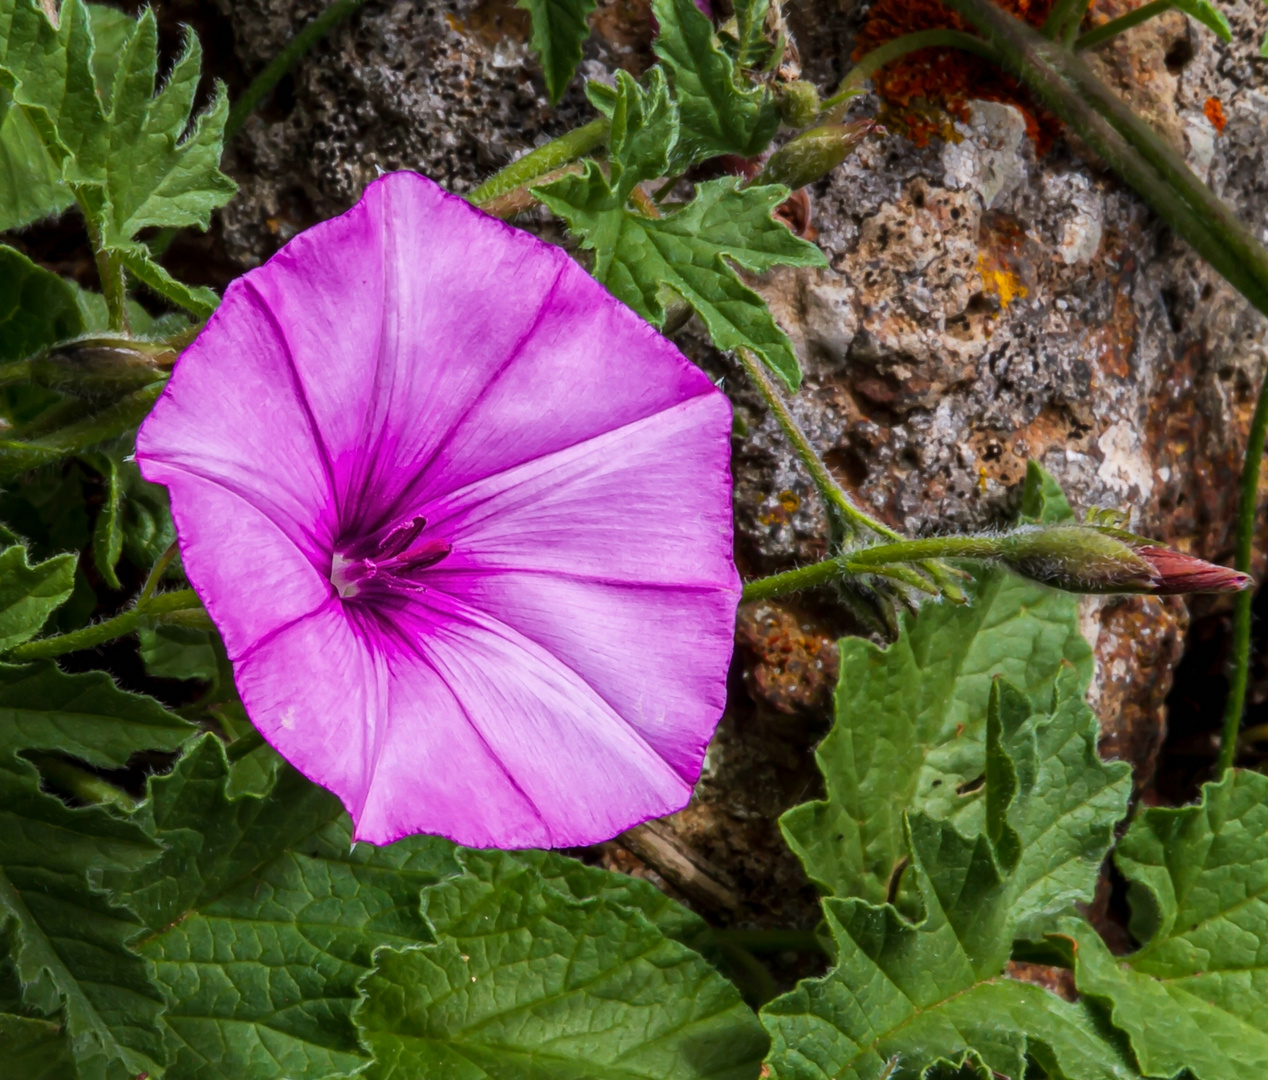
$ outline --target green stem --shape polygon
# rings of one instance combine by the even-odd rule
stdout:
[[[1172,0],[1151,0],[1153,1],[1095,28],[1080,36],[1073,43],[1075,50],[1080,51],[1095,47],[1127,30],[1169,10],[1174,6]]]
[[[478,207],[510,193],[583,156],[604,143],[608,136],[609,121],[601,117],[537,148],[505,167],[470,193],[466,199]]]
[[[137,802],[127,793],[93,773],[78,767],[59,757],[48,755],[33,756],[34,763],[53,785],[87,805],[110,805],[129,813],[136,808]]]
[[[284,48],[252,81],[231,107],[225,126],[224,140],[227,144],[237,134],[256,107],[306,53],[319,41],[363,6],[366,0],[334,0],[323,12],[296,34]]]
[[[109,329],[117,333],[127,333],[129,329],[126,306],[126,282],[123,266],[105,250],[101,230],[81,203],[89,236],[94,252],[94,257],[106,306]]]
[[[836,547],[861,526],[890,539],[901,539],[900,534],[872,518],[856,507],[815,450],[762,363],[750,350],[741,347],[736,353],[750,379],[762,395],[810,476],[827,509],[832,542]]]
[[[841,577],[875,572],[886,574],[891,564],[914,563],[925,565],[925,561],[951,558],[962,559],[994,559],[1000,555],[1002,538],[993,536],[950,536],[898,541],[855,550],[811,565],[752,581],[743,586],[742,601],[747,602],[770,599],[829,583]]]
[[[179,551],[178,543],[174,540],[158,559],[153,567],[144,584],[137,603],[145,603],[155,591],[162,577],[175,558]]]
[[[947,0],[948,5],[973,24],[996,49],[1004,64],[1113,169],[1185,240],[1260,311],[1268,314],[1268,253],[1224,204],[1189,170],[1185,162],[1166,142],[1098,80],[1080,57],[1047,39],[988,0]]]
[[[1090,0],[1057,0],[1044,23],[1041,32],[1047,38],[1069,44],[1090,5]]]
[[[998,58],[988,42],[962,31],[950,29],[931,29],[906,34],[884,43],[865,55],[846,75],[834,97],[857,89],[886,65],[910,53],[928,48],[947,47],[971,53],[998,62]]]
[[[1230,681],[1223,724],[1223,730],[1216,770],[1217,779],[1222,777],[1232,765],[1235,757],[1239,729],[1242,720],[1249,672],[1251,638],[1253,591],[1248,590],[1239,594],[1235,599]],[[1241,481],[1241,489],[1237,523],[1234,568],[1249,573],[1252,557],[1260,471],[1268,430],[1268,373],[1262,383],[1251,423]]]
[[[266,742],[263,737],[258,731],[254,729],[233,740],[226,749],[226,756],[230,762],[235,762],[240,760],[256,750],[265,746]]]
[[[44,436],[26,441],[0,439],[0,479],[12,477],[37,466],[57,461],[119,436],[136,427],[148,414],[165,385],[165,379],[128,395],[108,408],[71,423]]]
[[[160,619],[166,613],[184,612],[202,606],[193,590],[187,589],[157,595],[110,619],[79,630],[26,643],[12,650],[8,657],[14,661],[47,659],[93,647],[132,633],[150,619]]]

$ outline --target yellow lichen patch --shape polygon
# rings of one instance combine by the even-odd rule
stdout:
[[[1000,264],[993,256],[981,252],[978,257],[978,267],[985,292],[997,298],[1001,309],[1006,309],[1013,301],[1027,296],[1028,290],[1015,272]]]
[[[780,505],[785,512],[792,515],[800,506],[801,501],[798,495],[788,489],[780,492],[778,499]]]

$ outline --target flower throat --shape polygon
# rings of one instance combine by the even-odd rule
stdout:
[[[331,583],[344,599],[357,596],[373,585],[399,590],[421,591],[424,587],[418,577],[421,572],[443,560],[452,550],[452,544],[437,538],[421,536],[427,521],[421,515],[391,527],[381,539],[348,543],[337,547],[333,555],[330,576]]]

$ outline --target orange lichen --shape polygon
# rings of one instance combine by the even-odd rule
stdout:
[[[950,48],[930,48],[910,53],[888,64],[873,77],[873,85],[884,104],[882,121],[923,147],[931,136],[947,137],[954,134],[952,120],[968,120],[968,101],[975,98],[1015,105],[1022,113],[1038,154],[1047,152],[1060,128],[1059,121],[1038,105],[1016,79],[985,59]],[[937,0],[878,0],[858,37],[853,57],[857,61],[875,48],[902,35],[923,30],[946,28],[972,32],[965,22]],[[1041,26],[1048,13],[1052,0],[997,0],[999,6],[1035,26]]]
[[[997,298],[1001,309],[1006,309],[1014,300],[1027,297],[1028,290],[1017,274],[993,256],[986,253],[980,253],[978,257],[978,268],[985,292]]]
[[[1204,104],[1204,114],[1217,133],[1222,133],[1227,123],[1227,119],[1221,101],[1216,97],[1209,97]]]

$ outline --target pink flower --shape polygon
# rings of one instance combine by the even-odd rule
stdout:
[[[685,805],[722,706],[739,588],[731,552],[730,406],[696,367],[556,249],[481,213],[420,176],[398,172],[374,182],[354,209],[295,238],[267,264],[232,283],[218,312],[187,352],[139,436],[137,456],[146,478],[169,487],[186,572],[224,638],[246,710],[265,738],[307,776],[337,793],[355,819],[355,837],[381,844],[414,832],[438,833],[472,846],[565,846],[595,842]]]

